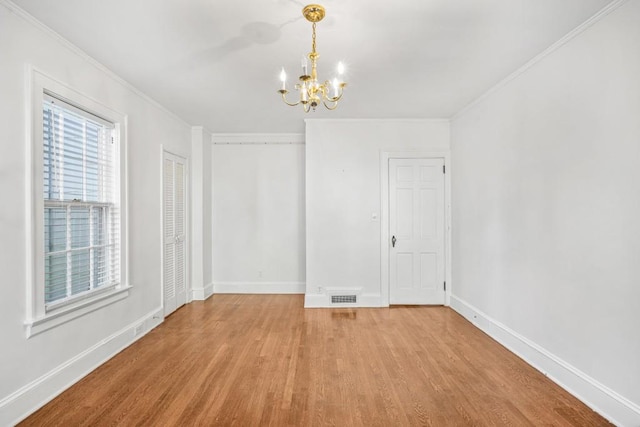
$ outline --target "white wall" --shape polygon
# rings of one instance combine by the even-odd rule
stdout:
[[[213,278],[215,292],[244,293],[303,293],[305,280],[304,199],[304,146],[301,135],[280,137],[271,135],[214,136],[219,142],[213,146]]]
[[[620,425],[640,426],[640,184],[640,1],[630,1],[456,117],[452,123],[453,205],[453,306]]]
[[[306,121],[306,196],[307,282],[305,306],[330,306],[329,293],[339,289],[354,290],[359,294],[358,306],[381,306],[381,187],[380,160],[382,151],[416,151],[449,150],[449,122],[444,120],[332,120],[311,119]]]
[[[192,235],[191,265],[192,269],[191,280],[191,298],[195,300],[204,300],[213,294],[212,271],[212,183],[212,133],[200,126],[192,127],[191,189],[192,198],[191,215],[192,219],[191,223]]]
[[[190,157],[190,127],[142,96],[123,82],[84,56],[79,51],[18,12],[12,12],[6,3],[0,3],[0,113],[1,120],[0,147],[0,190],[5,204],[0,211],[0,263],[2,296],[0,302],[0,425],[9,425],[26,415],[133,340],[133,327],[142,323],[145,331],[162,321],[153,317],[161,312],[161,145],[179,154]],[[113,109],[128,115],[129,272],[131,291],[128,298],[27,339],[25,335],[26,301],[26,272],[31,260],[26,259],[26,234],[31,224],[25,206],[29,192],[26,188],[28,140],[26,134],[27,64],[31,64],[42,72]]]

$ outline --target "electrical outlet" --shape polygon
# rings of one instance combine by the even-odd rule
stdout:
[[[323,289],[320,285],[318,288],[318,292],[320,295],[323,291]]]

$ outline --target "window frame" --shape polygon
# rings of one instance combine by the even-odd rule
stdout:
[[[110,231],[114,226],[119,230],[119,190],[113,187],[119,182],[119,163],[114,124],[75,105],[69,104],[45,90],[43,95],[44,101],[42,105],[43,122],[51,121],[50,126],[54,126],[54,115],[63,114],[58,119],[65,123],[69,120],[71,140],[64,137],[62,141],[49,141],[49,153],[54,155],[56,161],[50,165],[44,160],[45,183],[44,192],[45,229],[47,224],[47,210],[51,214],[55,211],[64,212],[64,241],[55,238],[57,248],[53,250],[46,248],[47,234],[45,230],[45,271],[50,256],[57,257],[64,256],[65,261],[64,295],[52,300],[47,297],[48,286],[45,273],[45,309],[47,313],[55,309],[93,295],[100,290],[111,288],[120,282],[120,276],[112,277],[110,254],[119,254],[119,234],[113,235]],[[92,123],[109,133],[105,136],[96,135],[98,141],[106,137],[107,147],[96,146],[96,161],[99,156],[108,155],[110,160],[103,172],[112,173],[112,179],[103,180],[96,163],[95,195],[89,193],[92,186],[89,182],[89,168],[86,162],[90,156],[87,136],[87,130]],[[73,256],[84,253],[88,256],[88,289],[78,292],[73,291]],[[74,238],[81,235],[73,233],[73,222],[74,212],[78,213],[86,209],[88,226],[85,230],[86,245],[78,247],[74,245]],[[95,254],[105,253],[105,283],[95,282]],[[60,182],[54,178],[49,184],[55,183],[53,198],[47,198],[46,176],[50,178],[57,170],[62,171],[64,179]],[[76,140],[78,130],[73,128],[79,124],[78,119],[82,121],[82,141]],[[100,242],[95,241],[96,234],[95,221],[97,211],[102,220],[97,228]],[[72,159],[63,154],[61,160],[54,153],[65,153],[69,147]],[[71,199],[66,189],[68,183],[73,187],[74,198]],[[43,150],[46,158],[48,144],[43,137]],[[71,166],[71,174],[67,177],[66,172],[67,166]],[[68,130],[66,124],[62,130],[62,135],[66,135]],[[80,177],[74,166],[82,168]],[[105,192],[112,195],[108,200],[104,199]],[[100,200],[92,198],[99,194],[103,195]],[[51,138],[55,133],[53,129],[49,129]],[[116,263],[119,269],[120,260],[118,256]],[[57,223],[61,218],[51,219]],[[81,153],[82,159],[76,157]],[[67,118],[67,113],[73,115]]]
[[[27,128],[28,165],[26,178],[27,210],[30,215],[30,222],[27,226],[27,309],[25,324],[27,338],[47,330],[125,298],[129,295],[128,267],[127,258],[128,248],[127,229],[127,185],[126,138],[127,116],[79,92],[32,67],[28,67],[28,77]],[[116,184],[118,193],[120,226],[119,235],[119,259],[120,269],[117,283],[59,303],[45,303],[44,256],[44,215],[45,201],[43,195],[44,162],[43,157],[43,102],[48,95],[82,111],[104,119],[114,125],[114,141],[117,145],[116,152]]]

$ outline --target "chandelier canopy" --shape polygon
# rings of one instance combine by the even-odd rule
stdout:
[[[342,96],[343,90],[347,83],[342,80],[344,73],[344,66],[342,62],[339,62],[337,68],[338,77],[334,77],[331,82],[327,81],[323,83],[319,83],[317,75],[317,59],[320,57],[316,50],[316,24],[324,18],[325,14],[325,10],[323,6],[315,4],[311,4],[304,7],[302,14],[308,21],[312,23],[312,50],[302,61],[302,74],[299,78],[299,82],[294,86],[299,95],[299,100],[296,102],[289,102],[286,97],[289,92],[286,88],[286,82],[287,76],[283,67],[280,74],[281,88],[278,92],[282,95],[282,99],[287,105],[294,106],[301,104],[306,112],[316,108],[320,102],[329,110],[337,109],[338,103]],[[308,72],[308,64],[307,57],[311,62],[311,73]]]

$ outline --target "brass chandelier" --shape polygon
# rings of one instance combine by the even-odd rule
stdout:
[[[348,84],[342,80],[344,72],[344,65],[340,61],[337,67],[338,77],[336,77],[330,82],[319,83],[317,75],[317,59],[320,57],[316,50],[316,24],[324,18],[325,14],[325,10],[323,6],[315,4],[311,4],[304,7],[302,13],[307,20],[312,23],[312,50],[307,56],[311,63],[311,74],[308,73],[308,65],[307,58],[303,58],[302,63],[302,74],[299,78],[299,82],[294,85],[299,94],[299,101],[290,103],[287,99],[288,90],[286,88],[286,73],[283,67],[280,74],[281,88],[278,92],[281,94],[283,100],[287,105],[292,106],[302,105],[305,112],[316,109],[320,102],[328,109],[332,110],[336,109],[343,93],[343,89]]]

